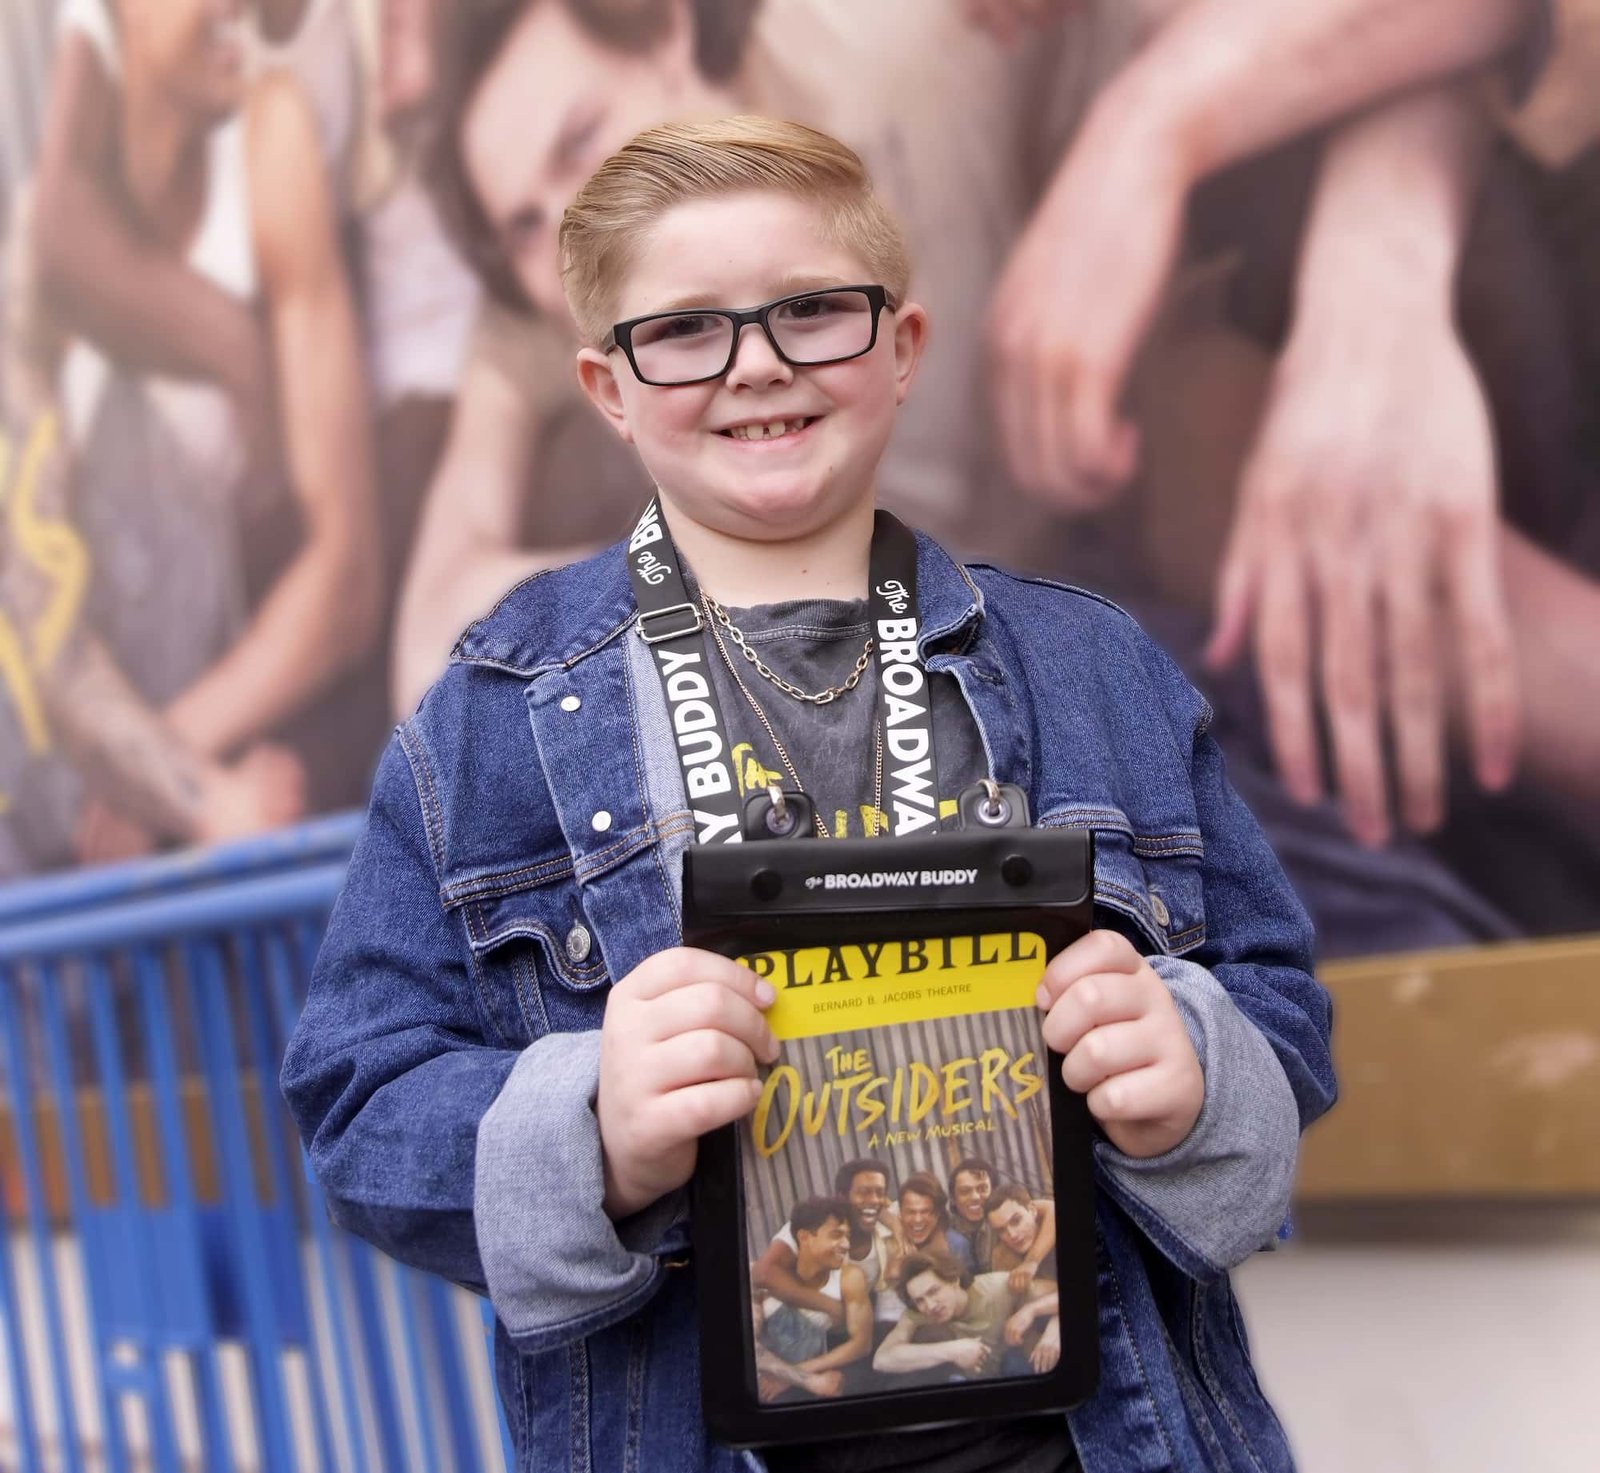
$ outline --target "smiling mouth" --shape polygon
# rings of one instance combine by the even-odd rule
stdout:
[[[758,424],[741,425],[718,431],[721,436],[743,441],[764,441],[778,439],[796,434],[814,424],[819,416],[809,416]]]

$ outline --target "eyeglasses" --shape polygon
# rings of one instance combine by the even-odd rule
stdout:
[[[791,366],[810,366],[845,361],[868,353],[875,345],[881,311],[895,306],[886,289],[877,284],[795,293],[747,310],[696,308],[648,315],[616,324],[602,346],[605,353],[621,347],[639,381],[653,386],[679,386],[719,379],[731,369],[744,326],[758,324],[777,355]]]

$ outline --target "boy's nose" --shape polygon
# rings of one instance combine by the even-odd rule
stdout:
[[[761,387],[793,380],[793,369],[778,355],[759,323],[748,323],[741,327],[733,362],[726,377],[728,386]]]

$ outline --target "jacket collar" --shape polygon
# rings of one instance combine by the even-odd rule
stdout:
[[[637,610],[624,559],[625,542],[619,541],[587,561],[536,574],[513,587],[492,610],[463,633],[452,651],[452,660],[492,667],[528,679],[559,668],[568,668],[609,643],[635,620]],[[918,580],[924,654],[940,644],[963,643],[984,615],[984,596],[966,570],[932,539],[918,532]]]

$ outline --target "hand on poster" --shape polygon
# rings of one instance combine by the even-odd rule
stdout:
[[[1033,1301],[1016,1310],[1006,1321],[1004,1329],[1005,1343],[1012,1346],[1019,1346],[1041,1311],[1036,1307],[1045,1301]],[[1052,1308],[1049,1313],[1054,1313]]]
[[[698,1136],[747,1115],[759,1099],[758,1063],[772,1063],[779,1051],[762,1011],[775,997],[771,986],[734,960],[694,948],[676,947],[649,957],[616,984],[608,997],[602,1029],[597,1113],[604,1159],[606,1211],[617,1221],[686,1183],[694,1168]]]
[[[1008,1281],[1008,1287],[1013,1294],[1024,1294],[1031,1285],[1039,1269],[1038,1263],[1024,1261],[1011,1271]]]
[[[305,817],[308,807],[307,776],[300,761],[289,749],[260,743],[231,765],[206,765],[197,769],[198,801],[193,831],[187,837],[196,843],[219,843],[287,826]],[[82,804],[73,838],[74,850],[79,864],[106,864],[122,862],[149,855],[158,848],[162,835],[134,816],[93,795]]]
[[[249,749],[233,764],[214,767],[201,778],[200,842],[217,842],[282,827],[304,818],[308,808],[307,776],[299,759],[288,748],[262,742]]]
[[[966,1337],[948,1342],[947,1362],[970,1375],[984,1375],[998,1356],[996,1349],[981,1338]]]
[[[1172,1149],[1188,1135],[1199,1115],[1205,1096],[1204,1074],[1177,1007],[1162,979],[1124,936],[1111,930],[1094,930],[1059,953],[1048,964],[1038,990],[1037,1003],[1046,1013],[1043,1034],[1050,1047],[1065,1056],[1062,1071],[1066,1086],[1085,1095],[1088,1108],[1114,1146],[1130,1156],[1146,1159]]]
[[[1490,790],[1509,782],[1517,759],[1519,711],[1514,651],[1499,560],[1494,446],[1487,408],[1471,364],[1446,315],[1418,324],[1415,313],[1377,309],[1311,321],[1298,328],[1275,375],[1261,431],[1247,465],[1217,586],[1215,624],[1205,660],[1216,669],[1231,664],[1252,637],[1275,759],[1288,792],[1303,804],[1322,797],[1317,701],[1326,713],[1333,769],[1350,830],[1365,844],[1381,845],[1390,834],[1384,728],[1392,735],[1395,790],[1405,826],[1426,833],[1444,819],[1449,671],[1459,670],[1476,779]]]
[[[1051,1316],[1038,1342],[1029,1355],[1029,1362],[1036,1373],[1044,1374],[1054,1369],[1060,1359],[1060,1326],[1059,1317]]]
[[[990,306],[988,327],[994,409],[1010,471],[1026,489],[1074,511],[1092,510],[1109,502],[1134,474],[1139,457],[1138,433],[1118,408],[1125,382],[1156,312],[1179,248],[1188,180],[1182,153],[1155,110],[1126,107],[1112,86],[1099,98],[1002,272]]]
[[[81,865],[101,865],[125,862],[148,855],[156,848],[156,838],[135,820],[121,814],[100,799],[90,798],[84,802],[79,813],[73,843],[77,862]]]

